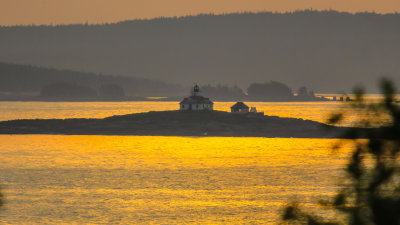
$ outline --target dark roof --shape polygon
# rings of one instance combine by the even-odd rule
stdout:
[[[180,104],[213,104],[213,102],[208,98],[206,98],[202,96],[189,96],[191,97],[184,98],[183,101],[180,102]]]
[[[246,109],[250,108],[245,104],[242,102],[238,102],[232,106],[231,109],[243,109],[248,108]]]

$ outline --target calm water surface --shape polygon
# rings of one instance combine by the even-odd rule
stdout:
[[[346,147],[336,155],[329,150],[339,140],[317,139],[250,138],[174,137],[33,135],[0,135],[0,179],[6,199],[5,207],[0,213],[0,221],[5,224],[264,224],[279,221],[281,211],[287,202],[297,200],[307,207],[314,207],[316,197],[331,196],[335,191],[350,149]],[[0,102],[0,120],[35,118],[100,118],[114,115],[161,110],[176,110],[178,102],[96,102],[92,103],[66,102],[49,103],[37,102]],[[331,111],[336,111],[341,104],[333,102],[317,103],[248,103],[269,115],[308,119],[324,122]],[[215,109],[228,111],[232,102],[216,102]]]
[[[311,207],[316,201],[313,197],[331,196],[335,191],[335,185],[338,181],[348,152],[347,147],[339,154],[332,154],[329,147],[338,140],[316,139],[223,138],[148,137],[125,136],[74,136],[40,135],[1,135],[0,140],[2,146],[0,150],[0,174],[6,198],[6,204],[0,218],[4,224],[182,224],[186,223],[201,224],[261,224],[276,222],[279,218],[282,209],[288,201],[297,200]]]

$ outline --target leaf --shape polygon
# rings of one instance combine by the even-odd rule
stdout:
[[[335,196],[333,204],[336,206],[344,206],[342,205],[346,204],[346,195],[343,193],[339,193]]]
[[[331,115],[327,122],[328,124],[333,125],[339,123],[341,120],[342,122],[343,116],[343,114],[342,113],[339,113]]]

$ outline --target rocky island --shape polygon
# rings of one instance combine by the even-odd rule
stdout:
[[[275,116],[264,116],[264,112],[257,112],[256,107],[250,107],[242,102],[238,102],[231,107],[231,112],[217,111],[214,110],[214,102],[208,98],[200,95],[200,87],[196,84],[193,88],[191,95],[183,99],[179,104],[179,110],[173,111],[154,111],[142,113],[114,116],[101,119],[42,119],[16,120],[0,122],[0,134],[57,134],[80,135],[135,135],[158,136],[209,136],[256,137],[285,137],[308,138],[330,138],[339,137],[345,128],[335,127],[313,121],[293,118],[282,118]]]
[[[332,138],[337,137],[346,128],[333,127],[321,123],[308,120],[249,114],[236,114],[220,111],[152,111],[154,112],[140,113],[108,117],[103,119],[30,119],[6,121],[0,122],[0,134],[54,134],[77,135],[134,135],[167,136],[212,136],[255,137],[285,137],[308,138]]]

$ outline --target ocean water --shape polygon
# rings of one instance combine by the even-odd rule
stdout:
[[[349,142],[338,152],[332,153],[331,146],[344,140],[326,139],[197,137],[123,136],[76,136],[54,135],[0,135],[0,182],[5,199],[5,205],[0,211],[0,221],[4,224],[272,224],[280,221],[282,210],[290,201],[297,201],[307,208],[314,208],[320,198],[326,198],[334,194],[343,175],[343,169],[352,146]],[[160,110],[173,110],[177,108],[177,102],[126,102],[110,103],[106,102],[84,103],[0,102],[0,120],[31,118],[79,118],[86,117],[99,118],[113,115]],[[309,119],[323,122],[331,111],[338,110],[339,102],[319,103],[249,103],[269,115]],[[214,108],[228,111],[232,102],[217,102]]]
[[[319,198],[331,196],[335,193],[350,146],[335,154],[331,152],[330,146],[339,141],[326,139],[238,138],[225,138],[110,136],[15,135],[1,135],[0,164],[0,177],[6,201],[5,207],[0,213],[0,219],[5,224],[212,224],[265,224],[279,221],[281,212],[285,205],[292,201],[299,201],[307,207],[314,207]]]

